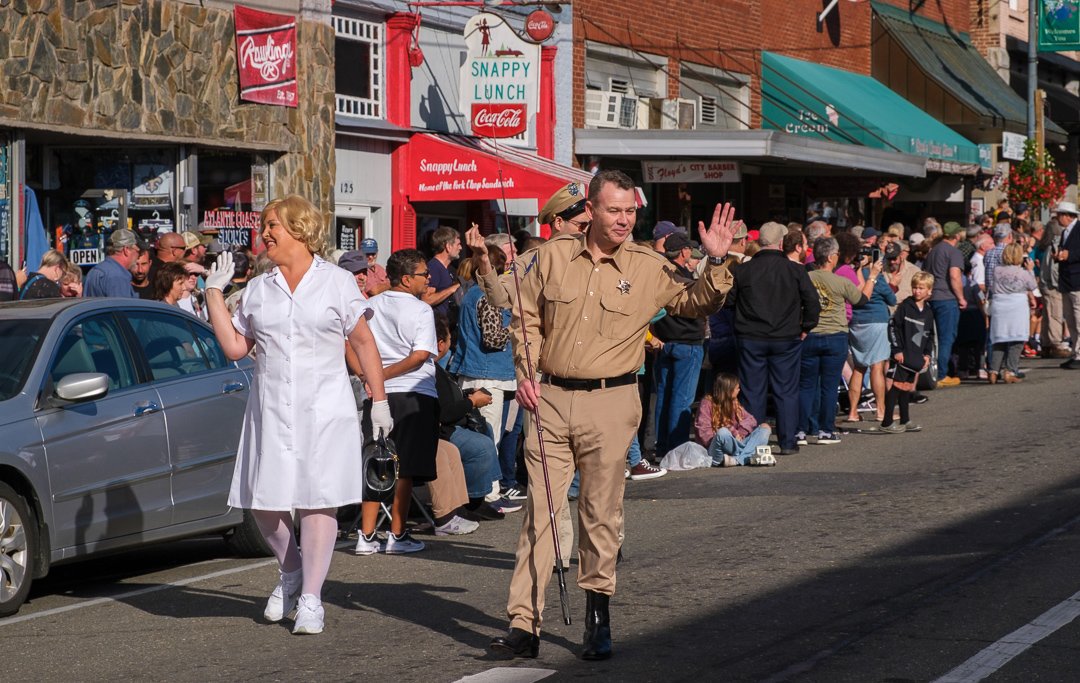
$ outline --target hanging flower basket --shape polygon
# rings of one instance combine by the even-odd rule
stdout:
[[[1025,152],[1023,161],[1013,165],[1004,187],[1012,207],[1023,201],[1033,208],[1051,207],[1063,198],[1068,184],[1065,174],[1055,168],[1049,155],[1043,154],[1043,164],[1041,169],[1038,163],[1038,152],[1034,140],[1028,140],[1025,144]]]

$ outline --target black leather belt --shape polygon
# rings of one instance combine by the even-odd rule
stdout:
[[[545,374],[541,382],[569,390],[577,390],[590,391],[629,385],[637,383],[637,374],[632,372],[617,377],[598,379],[578,379],[564,378]]]

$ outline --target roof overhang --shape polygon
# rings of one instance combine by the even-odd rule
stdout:
[[[757,162],[764,166],[784,166],[796,170],[831,170],[842,174],[865,172],[912,177],[926,177],[927,157],[891,152],[873,148],[806,137],[773,130],[700,131],[668,130],[631,131],[608,129],[575,129],[575,153],[581,155],[668,158],[707,158],[734,159]]]

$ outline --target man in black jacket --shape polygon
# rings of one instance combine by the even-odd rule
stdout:
[[[760,423],[765,420],[768,389],[773,391],[777,409],[777,436],[782,455],[798,453],[795,435],[798,419],[798,390],[802,338],[817,325],[820,312],[819,298],[805,268],[786,258],[781,249],[786,227],[771,221],[761,227],[759,237],[762,248],[752,259],[733,267],[734,284],[730,294],[735,300],[735,329],[738,337],[740,396],[744,406]]]

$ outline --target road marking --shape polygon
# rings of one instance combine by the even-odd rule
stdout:
[[[556,670],[528,668],[506,667],[497,667],[487,671],[462,678],[454,683],[534,683],[555,674]]]
[[[11,625],[48,616],[52,616],[80,609],[119,601],[151,593],[192,584],[211,579],[230,575],[277,564],[277,559],[268,559],[237,567],[170,582],[147,587],[111,596],[93,599],[61,607],[49,609],[34,613],[0,619],[0,627]],[[335,544],[335,551],[350,546],[355,542],[344,541]]]
[[[934,681],[934,683],[974,683],[982,680],[999,670],[1014,658],[1027,650],[1033,645],[1073,621],[1080,613],[1080,591],[1069,598],[1048,610],[1032,621],[987,647],[960,665]]]

